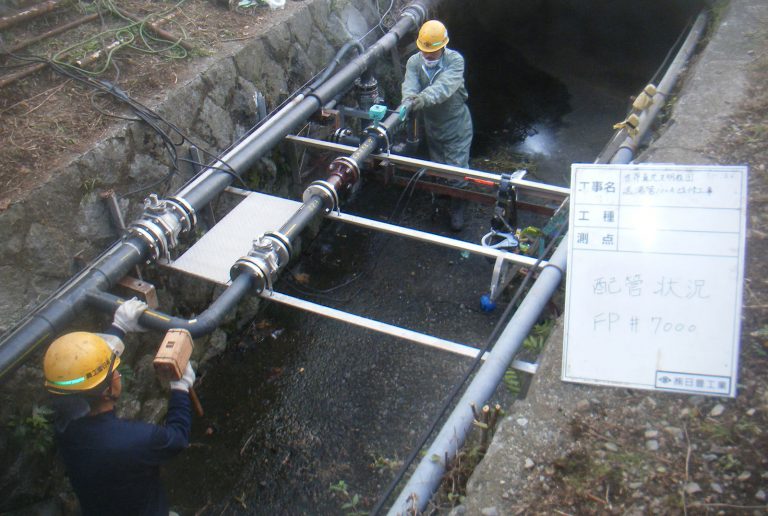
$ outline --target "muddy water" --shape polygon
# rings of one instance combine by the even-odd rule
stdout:
[[[208,413],[194,424],[193,446],[164,472],[173,506],[183,514],[344,514],[343,505],[359,495],[358,510],[370,509],[395,473],[397,463],[406,456],[470,361],[282,306],[270,305],[242,334],[232,335],[230,350],[204,371],[199,394]],[[591,162],[612,135],[611,125],[624,117],[630,98],[651,78],[696,3],[673,3],[677,9],[665,16],[655,3],[649,4],[632,27],[610,22],[616,2],[592,3],[592,14],[579,11],[578,2],[530,2],[515,16],[503,17],[504,2],[484,2],[490,14],[463,11],[448,1],[442,14],[450,23],[453,44],[466,55],[472,111],[477,131],[473,155],[477,164],[500,151],[530,164],[535,179],[558,184],[568,183],[570,162]],[[336,308],[466,344],[482,346],[500,314],[479,311],[479,297],[488,291],[492,265],[485,259],[328,222],[292,270],[280,280],[277,290]],[[435,214],[430,196],[418,191],[412,194],[367,183],[345,211],[447,235],[444,212]],[[468,213],[468,226],[457,237],[476,242],[487,231],[491,209],[473,205]],[[408,204],[402,215],[391,213],[398,201]],[[341,481],[346,482],[346,494],[329,489]],[[500,388],[496,397],[504,403],[505,392]]]

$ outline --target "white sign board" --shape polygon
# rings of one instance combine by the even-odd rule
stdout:
[[[736,395],[746,220],[747,168],[740,166],[616,165],[572,164],[565,332],[562,378],[567,381],[732,397]]]

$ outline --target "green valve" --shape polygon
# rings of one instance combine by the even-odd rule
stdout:
[[[400,122],[404,121],[408,114],[408,109],[405,105],[400,108],[400,109],[398,113]]]
[[[387,112],[386,106],[377,104],[372,106],[369,110],[369,115],[370,119],[377,123],[384,119]]]

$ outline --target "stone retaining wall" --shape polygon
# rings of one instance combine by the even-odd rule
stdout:
[[[143,123],[128,123],[116,128],[94,147],[50,175],[51,179],[0,213],[0,333],[4,333],[54,291],[84,264],[95,258],[119,236],[100,193],[109,189],[121,194],[162,179],[170,170],[164,146],[153,130]],[[320,70],[346,41],[359,38],[379,22],[372,3],[362,0],[310,0],[289,4],[284,12],[270,15],[284,17],[265,32],[224,57],[202,59],[200,74],[171,92],[153,108],[196,142],[217,153],[226,148],[257,121],[254,94],[262,93],[270,110]],[[68,487],[59,472],[50,473],[52,454],[35,455],[24,451],[24,442],[18,444],[6,424],[0,425],[0,513],[19,506],[21,500],[40,500]],[[133,373],[130,391],[120,405],[121,414],[151,420],[163,417],[165,393],[153,379],[151,359],[159,337],[154,334],[142,337],[128,336],[126,357]],[[157,283],[162,311],[189,317],[203,310],[217,293],[217,287],[151,267],[144,271],[149,280]],[[5,423],[30,414],[33,405],[45,403],[40,366],[42,348],[0,388],[0,419]],[[247,176],[260,190],[284,195],[292,177],[266,157]],[[194,358],[202,362],[226,348],[226,333],[219,329],[210,337],[197,340]],[[140,214],[148,191],[119,201],[127,222]],[[97,331],[110,321],[103,315],[97,313],[73,322],[73,327]],[[191,173],[175,175],[167,192],[175,192]],[[225,325],[235,327],[245,316],[231,315]],[[238,309],[253,315],[256,303],[245,303]]]

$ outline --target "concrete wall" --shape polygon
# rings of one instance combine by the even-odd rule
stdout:
[[[161,141],[145,123],[129,123],[115,128],[105,139],[52,174],[52,178],[0,213],[0,333],[4,333],[68,279],[83,264],[93,259],[119,236],[99,192],[112,189],[120,195],[162,178],[171,170]],[[202,60],[198,75],[169,93],[154,109],[185,132],[195,142],[215,152],[225,149],[257,121],[253,95],[258,91],[267,98],[269,110],[318,72],[347,40],[360,38],[379,21],[371,2],[364,0],[312,0],[288,5],[292,12],[274,13],[279,22],[229,55]],[[24,500],[40,499],[67,488],[57,469],[50,475],[52,453],[37,455],[24,452],[24,443],[18,443],[4,423],[0,427],[0,512],[16,507]],[[165,393],[153,379],[151,358],[160,337],[155,334],[142,337],[128,336],[126,356],[134,375],[132,392],[121,404],[121,414],[156,420],[163,415]],[[149,267],[145,272],[159,289],[162,311],[188,317],[203,310],[216,293],[215,287]],[[32,405],[45,403],[40,366],[42,349],[0,387],[0,419],[5,423],[30,413]],[[291,176],[266,158],[247,176],[263,191],[285,193]],[[203,361],[226,348],[226,333],[219,329],[209,338],[196,340],[195,358]],[[133,220],[141,211],[148,191],[119,201],[127,222]],[[93,313],[72,326],[97,331],[110,321],[106,316]],[[189,174],[175,175],[165,193],[174,193]],[[244,316],[231,316],[226,325],[235,327]],[[246,303],[243,310],[253,315],[256,305]]]

